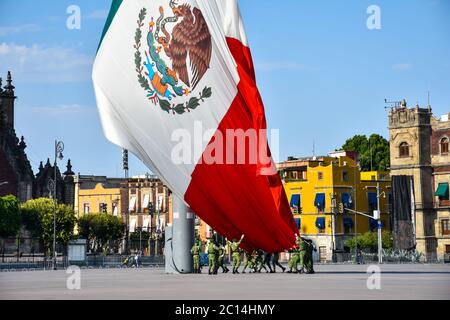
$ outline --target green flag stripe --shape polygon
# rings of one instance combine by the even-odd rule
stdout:
[[[111,6],[105,25],[103,31],[99,45],[97,51],[98,51],[105,36],[117,12],[123,1],[124,0],[113,0]]]

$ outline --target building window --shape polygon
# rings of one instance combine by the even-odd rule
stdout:
[[[316,219],[316,224],[315,222],[317,229],[318,233],[321,234],[325,233],[326,229],[326,218],[324,217],[319,217],[317,218]]]
[[[113,203],[112,206],[113,215],[116,216],[118,215],[118,205],[117,203]]]
[[[319,171],[318,174],[318,180],[320,181],[324,179],[324,173],[321,171]]]
[[[84,211],[83,209],[84,214],[89,214],[90,210],[90,204],[86,203],[84,205]]]
[[[107,213],[107,204],[105,203],[100,203],[99,206],[99,213]]]
[[[404,142],[400,144],[399,149],[399,156],[402,157],[409,157],[410,155],[409,150],[409,146],[407,142]]]
[[[349,175],[348,171],[343,171],[342,175],[342,179],[344,182],[348,182],[349,180]]]
[[[446,245],[446,253],[449,254],[450,254],[450,245]]]
[[[353,223],[353,219],[350,217],[344,217],[343,219],[344,233],[346,234],[350,234],[352,230],[354,224]]]
[[[373,215],[373,211],[379,209],[377,208],[378,202],[377,193],[373,192],[368,192],[368,205],[369,215]]]
[[[449,183],[439,183],[438,188],[435,193],[435,197],[436,195],[439,199],[439,206],[448,206],[450,205],[449,202],[450,197],[449,196]]]
[[[441,219],[442,235],[450,235],[450,227],[449,229],[450,225],[449,222],[450,220],[448,219],[443,219],[442,221]]]
[[[446,137],[445,137],[441,139],[440,146],[441,154],[444,155],[448,155],[449,151],[449,139]]]

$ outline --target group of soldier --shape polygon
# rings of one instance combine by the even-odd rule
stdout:
[[[313,261],[313,251],[316,250],[311,240],[296,236],[296,244],[289,250],[290,256],[287,273],[303,273],[314,274]],[[252,252],[244,251],[244,267],[241,273],[246,273],[246,269],[254,273],[260,273],[263,269],[268,273],[275,273],[278,266],[284,273],[287,269],[279,263],[280,253],[269,253],[259,249]],[[226,248],[221,244],[218,244],[213,238],[208,241],[206,248],[208,256],[208,275],[217,275],[220,269],[224,274],[230,271],[225,263]],[[241,265],[241,251],[240,246],[244,238],[243,234],[240,240],[227,241],[231,254],[232,274],[239,274],[239,269]],[[191,250],[193,261],[194,273],[201,273],[201,264],[200,257],[202,250],[200,241],[196,241]]]

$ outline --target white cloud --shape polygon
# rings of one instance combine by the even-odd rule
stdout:
[[[412,68],[412,64],[406,63],[398,63],[400,64],[396,64],[392,66],[392,69],[399,71],[406,71],[411,69]]]
[[[34,24],[24,24],[26,25],[16,26],[0,26],[0,36],[6,36],[19,33],[33,32],[37,32],[40,31],[40,27]]]
[[[89,19],[97,19],[106,20],[106,19],[108,16],[109,11],[107,10],[95,10],[86,15],[86,18]]]
[[[14,77],[24,82],[43,82],[50,83],[73,82],[79,82],[90,81],[91,68],[94,58],[85,54],[77,52],[74,48],[62,47],[59,46],[47,47],[36,44],[30,46],[20,45],[13,43],[0,43],[0,70],[4,71],[10,70],[14,73]]]
[[[302,64],[295,62],[263,62],[259,63],[256,63],[254,68],[258,71],[278,71],[282,70],[286,71],[293,70],[293,71],[304,70],[306,69],[306,66]]]

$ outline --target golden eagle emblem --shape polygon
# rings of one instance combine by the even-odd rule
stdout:
[[[194,110],[206,99],[212,96],[212,89],[206,86],[199,94],[182,103],[171,103],[176,97],[187,97],[191,95],[210,67],[212,52],[212,41],[209,29],[201,10],[188,4],[178,5],[175,0],[170,0],[169,5],[172,15],[166,18],[164,6],[159,7],[159,15],[155,20],[153,16],[148,24],[148,29],[146,43],[148,47],[144,53],[145,57],[144,62],[141,50],[142,31],[147,13],[145,8],[141,9],[138,20],[138,27],[135,34],[135,63],[139,83],[147,92],[147,97],[155,104],[159,103],[161,109],[169,113],[180,114]],[[171,33],[167,30],[170,24],[174,26]]]

